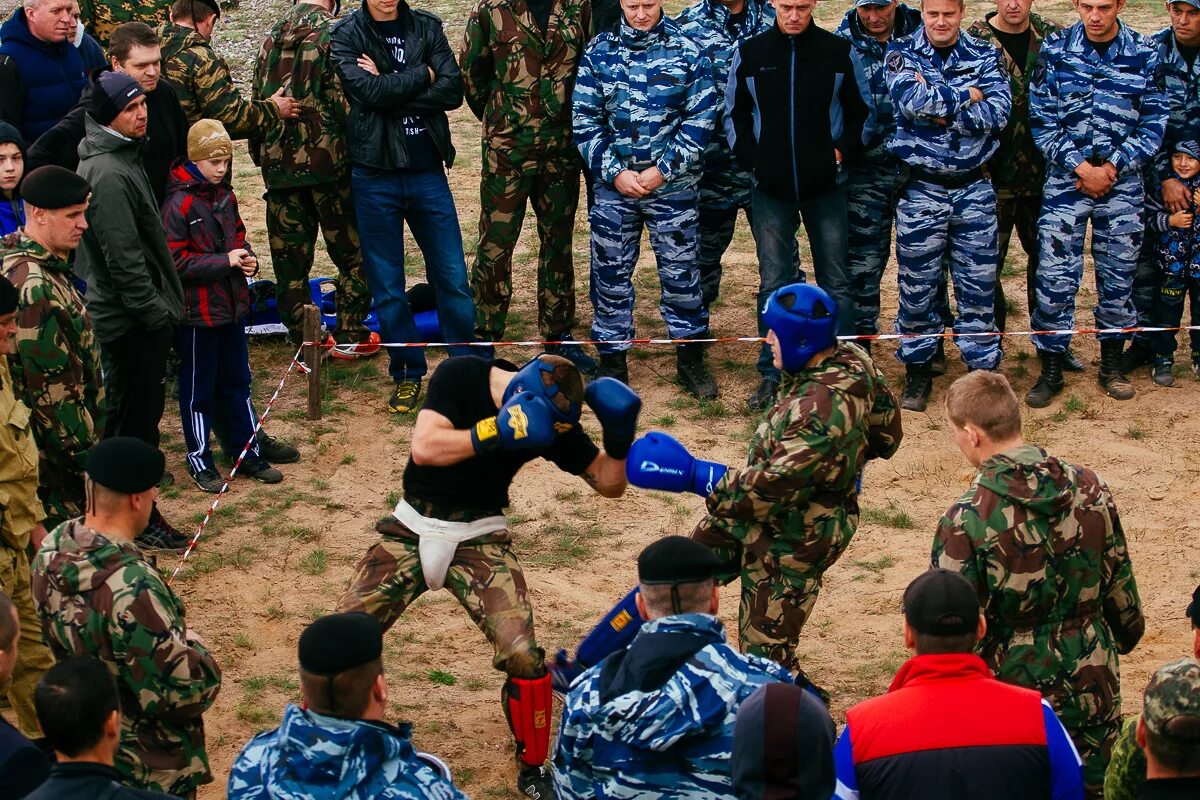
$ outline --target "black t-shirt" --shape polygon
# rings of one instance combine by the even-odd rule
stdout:
[[[405,497],[420,499],[436,506],[459,510],[474,510],[498,513],[509,504],[508,489],[514,477],[524,464],[539,457],[545,458],[572,475],[582,475],[600,451],[578,424],[569,431],[558,435],[552,445],[544,450],[501,451],[476,455],[461,462],[446,466],[416,465],[410,457],[403,476]],[[517,370],[515,366],[504,360],[489,360],[474,356],[459,356],[446,359],[436,370],[429,382],[423,408],[438,412],[449,419],[456,429],[470,429],[479,421],[495,416],[498,410],[491,397],[490,370],[493,365],[505,369]]]
[[[1028,30],[1017,33],[1002,32],[989,22],[989,26],[1004,50],[1020,69],[1024,70],[1029,53],[1030,35]]]
[[[409,159],[406,169],[415,172],[441,170],[443,162],[440,154],[421,116],[392,116],[391,120],[398,121],[404,128],[406,149]],[[407,68],[405,49],[405,23],[399,18],[395,20],[383,21],[376,20],[375,24],[392,51],[394,69],[401,71]]]
[[[957,44],[957,43],[951,45],[942,47],[934,46],[936,54],[942,64],[944,65]]]
[[[1085,38],[1085,40],[1090,47],[1102,56],[1105,55],[1115,41],[1115,38],[1102,42],[1098,42]]]
[[[1181,55],[1190,67],[1194,65],[1198,52],[1200,52],[1200,46],[1185,46],[1176,39],[1176,45]]]
[[[545,33],[547,29],[551,11],[553,0],[528,0],[527,6],[538,27],[541,32]]]

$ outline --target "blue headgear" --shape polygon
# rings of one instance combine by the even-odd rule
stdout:
[[[1176,143],[1172,149],[1172,153],[1182,153],[1200,161],[1200,142],[1194,139],[1187,139]]]
[[[837,306],[828,293],[813,284],[796,283],[782,287],[771,294],[763,310],[763,320],[766,327],[774,332],[779,342],[783,369],[788,372],[800,371],[814,355],[836,345]]]
[[[520,392],[531,392],[544,399],[551,410],[557,429],[559,422],[569,426],[578,423],[581,415],[582,405],[581,401],[573,401],[564,394],[555,381],[553,373],[558,365],[574,366],[564,358],[556,364],[557,357],[544,355],[539,355],[520,368],[511,380],[503,396],[504,403]]]

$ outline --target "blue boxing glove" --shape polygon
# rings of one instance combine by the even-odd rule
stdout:
[[[638,487],[673,492],[691,491],[703,497],[709,496],[727,470],[727,465],[695,459],[680,442],[665,433],[651,432],[634,442],[629,452],[626,464],[626,474],[628,482]]]
[[[521,450],[545,448],[552,444],[556,435],[550,408],[544,399],[530,392],[523,392],[515,395],[503,405],[496,416],[479,421],[471,430],[471,439],[476,453],[495,452],[499,450]]]
[[[610,456],[619,460],[626,458],[636,435],[637,420],[642,403],[640,397],[627,385],[616,379],[608,377],[602,377],[588,383],[585,393],[585,401],[595,414],[602,426],[604,451]]]

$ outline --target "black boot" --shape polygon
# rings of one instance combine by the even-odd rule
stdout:
[[[623,350],[609,353],[601,353],[597,375],[601,377],[607,377],[614,378],[628,385],[629,379],[627,364],[627,351]]]
[[[1042,365],[1042,371],[1037,381],[1026,394],[1025,399],[1026,404],[1033,408],[1043,408],[1049,405],[1053,397],[1061,392],[1064,384],[1063,373],[1064,354],[1038,350]]]
[[[921,412],[925,411],[932,388],[932,375],[930,362],[919,364],[911,364],[906,366],[906,385],[901,398],[901,407],[906,410]]]
[[[1081,373],[1085,371],[1085,366],[1081,359],[1077,357],[1070,348],[1064,353],[1063,366],[1064,372]]]
[[[1128,347],[1120,354],[1118,371],[1121,373],[1128,375],[1138,368],[1152,364],[1154,359],[1153,350],[1135,337],[1129,343]]]
[[[1121,371],[1123,343],[1121,340],[1101,340],[1101,364],[1098,379],[1100,384],[1105,390],[1109,397],[1119,400],[1128,400],[1134,398],[1135,390],[1132,384]]]
[[[935,354],[930,362],[928,362],[930,376],[941,376],[946,374],[947,368],[947,364],[945,354],[945,339],[939,337]]]
[[[718,396],[718,386],[705,365],[703,345],[693,343],[677,345],[677,378],[682,386],[690,393],[701,400],[715,400]]]

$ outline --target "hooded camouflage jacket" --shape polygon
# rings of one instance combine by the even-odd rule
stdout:
[[[859,512],[856,484],[868,460],[893,456],[903,436],[901,416],[883,374],[864,351],[854,345],[842,343],[833,355],[814,367],[793,373],[783,372],[776,405],[764,416],[751,440],[748,461],[745,467],[730,469],[707,499],[708,514],[699,524],[697,532],[713,527],[764,553],[771,549],[824,569],[838,557],[856,530]]]
[[[18,290],[16,350],[9,358],[15,392],[30,410],[34,437],[37,443],[44,500],[51,518],[65,519],[82,514],[80,484],[86,452],[98,441],[105,427],[104,393],[98,348],[90,317],[75,286],[67,262],[47,252],[40,245],[18,232],[2,241],[0,269]],[[65,493],[51,490],[65,486],[76,488]]]
[[[322,7],[301,1],[288,10],[263,41],[257,60],[253,84],[255,100],[265,101],[282,87],[301,104],[301,118],[268,127],[264,134],[254,137],[251,146],[268,190],[330,183],[339,179],[349,168],[345,145],[347,106],[330,52],[329,27],[334,17]]]
[[[276,105],[268,100],[245,100],[235,86],[227,64],[195,30],[167,21],[157,29],[161,40],[162,73],[173,86],[189,125],[193,125],[201,119],[216,119],[223,123],[232,139],[241,139],[266,136],[272,127],[280,126],[281,120]]]
[[[1029,122],[1029,85],[1043,40],[1061,27],[1032,12],[1029,16],[1029,49],[1024,64],[1017,64],[999,42],[989,22],[998,12],[991,12],[969,28],[968,33],[980,40],[989,42],[1001,50],[1004,66],[1009,78],[1012,103],[1007,125],[1001,133],[999,147],[989,162],[989,169],[996,191],[1002,195],[1041,195],[1045,181],[1045,158],[1035,144]]]
[[[310,800],[317,798],[336,798],[340,800],[465,800],[465,795],[422,759],[411,743],[411,724],[395,726],[376,721],[335,718],[289,704],[279,728],[259,734],[246,745],[232,766],[227,789],[228,800]]]
[[[791,674],[770,659],[741,654],[727,644],[721,621],[707,614],[690,613],[657,618],[642,625],[629,647],[611,655],[576,679],[564,706],[554,764],[554,776],[558,800],[590,800],[594,798],[666,797],[678,800],[703,800],[733,796],[731,766],[734,724],[741,705],[763,684],[791,682]]]
[[[122,734],[115,765],[133,786],[184,795],[212,779],[206,754],[202,713],[212,705],[220,688],[221,672],[212,655],[201,643],[188,638],[182,602],[133,543],[107,537],[77,519],[62,524],[49,534],[32,564],[32,592],[46,639],[58,659],[88,656],[98,658],[114,673],[121,702]]]
[[[1119,719],[1120,710],[1117,654],[1130,652],[1143,635],[1145,622],[1120,520],[1109,489],[1094,471],[1062,461],[1029,444],[993,456],[982,464],[971,487],[941,518],[932,550],[932,566],[960,571],[976,588],[989,628],[976,649],[1001,680],[1038,690],[1051,701],[1068,730]]]
[[[572,99],[578,67],[592,27],[590,0],[553,0],[546,32],[542,31],[532,17],[525,0],[481,0],[468,17],[459,59],[462,70],[466,103],[483,125],[483,172],[556,171],[579,167],[579,157],[572,140]]]

